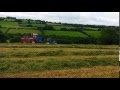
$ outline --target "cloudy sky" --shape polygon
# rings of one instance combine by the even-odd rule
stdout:
[[[93,24],[102,25],[106,25],[119,26],[119,12],[0,12],[0,17],[4,17],[9,16],[20,18],[28,19],[32,19],[36,20],[36,19],[49,21],[56,22],[70,23],[83,24]]]

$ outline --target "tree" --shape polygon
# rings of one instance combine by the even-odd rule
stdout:
[[[1,29],[1,24],[0,27]]]
[[[0,43],[2,43],[6,42],[7,38],[8,38],[8,36],[4,34],[4,33],[0,31]]]
[[[54,30],[53,26],[49,25],[45,25],[45,27],[43,27],[43,30]]]
[[[4,32],[0,31],[0,35],[1,34]]]
[[[26,24],[28,25],[24,25],[27,27],[32,27],[32,24]]]
[[[27,20],[28,22],[29,25],[31,23],[30,20],[30,19]]]
[[[60,28],[61,31],[68,31],[68,29],[66,28]]]
[[[101,33],[100,40],[101,44],[118,44],[119,42],[119,38],[118,31],[116,29],[112,28],[108,27],[110,28],[106,28],[102,30],[101,29]]]
[[[11,43],[18,42],[20,41],[20,36],[14,36],[13,39],[12,37],[10,41],[13,42]]]
[[[20,19],[16,19],[16,22],[21,23],[22,23],[22,20]]]
[[[0,21],[4,20],[4,19],[0,17]]]
[[[41,24],[41,20],[35,20],[36,24]]]
[[[46,24],[46,22],[45,21],[41,21],[42,24]]]

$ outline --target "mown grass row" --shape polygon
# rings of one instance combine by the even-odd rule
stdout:
[[[67,51],[69,52],[61,50],[57,50],[55,51],[50,51],[38,52],[30,51],[32,52],[28,51],[30,52],[25,51],[27,52],[19,51],[21,52],[14,51],[0,52],[0,58],[7,57],[27,57],[42,56],[58,56],[67,55],[65,56],[70,55],[79,55],[90,56],[94,55],[92,56],[99,55],[118,55],[118,52],[116,51],[86,51],[88,52],[84,51],[71,52]]]
[[[114,49],[118,50],[119,48],[119,46],[117,45],[87,45],[83,44],[79,45],[75,44],[71,45],[73,44],[65,44],[61,45],[61,44],[56,45],[52,45],[51,43],[51,45],[41,44],[26,44],[18,43],[10,44],[2,43],[4,44],[0,44],[0,48],[80,48],[93,49]]]
[[[21,60],[24,61],[37,60],[49,60],[53,59],[60,60],[83,60],[83,61],[87,59],[88,60],[99,60],[97,59],[101,60],[99,59],[109,60],[107,61],[111,60],[118,61],[118,57],[119,59],[118,55],[104,55],[100,56],[102,55],[94,56],[90,56],[76,55],[78,56],[74,55],[67,56],[63,55],[65,56],[43,56],[29,57],[6,57],[0,58],[0,61],[7,61],[5,60],[12,61],[17,61]]]
[[[78,69],[84,67],[88,68],[88,67],[90,68],[96,66],[118,66],[118,62],[114,60],[109,59],[109,60],[100,59],[96,59],[90,60],[89,59],[83,60],[58,60],[52,59],[54,60],[50,59],[52,60],[37,60],[23,61],[21,60],[17,61],[13,61],[5,60],[7,61],[1,60],[0,61],[0,71],[1,75],[3,73],[13,73],[24,72],[39,71],[53,70],[57,70],[72,69]]]
[[[38,71],[34,72],[28,72],[14,73],[15,74],[11,73],[0,74],[1,79],[2,78],[119,78],[119,70],[118,68],[120,67],[116,66],[103,66],[105,67],[101,66],[94,66],[96,67],[88,68],[73,69],[61,70],[53,70],[41,72]]]
[[[116,51],[117,53],[117,50],[113,49],[92,49],[78,48],[31,48],[33,49],[29,48],[0,48],[0,51],[3,52],[39,52],[52,51],[60,51],[61,50],[67,52],[80,52],[87,51],[85,52],[94,51]]]

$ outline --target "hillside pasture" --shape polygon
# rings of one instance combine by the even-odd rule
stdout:
[[[78,37],[87,37],[87,36],[80,32],[68,31],[56,31],[50,30],[46,30],[45,33],[45,35],[49,36],[50,35],[63,36]]]

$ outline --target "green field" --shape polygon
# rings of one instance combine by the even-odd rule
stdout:
[[[4,34],[7,30],[7,28],[0,28],[0,32],[1,30]]]
[[[9,77],[14,78],[16,77],[21,78],[28,78],[37,77],[35,78],[42,77],[46,78],[48,77],[52,78],[57,77],[63,77],[74,78],[72,77],[81,78],[103,78],[107,77],[112,78],[117,78],[119,77],[118,56],[118,46],[114,45],[78,45],[74,44],[64,45],[49,45],[41,44],[35,45],[29,44],[19,44],[15,43],[17,44],[0,44],[0,77],[3,78]]]
[[[50,35],[63,36],[78,37],[87,37],[87,36],[80,32],[68,31],[56,31],[46,30],[45,33],[45,35],[49,36]]]
[[[67,28],[68,29],[75,28],[75,27],[62,25],[56,25],[58,26],[54,26],[54,28],[60,30],[62,28]]]
[[[95,37],[96,38],[100,37],[101,34],[99,33],[102,31],[83,31],[86,33],[91,36]]]
[[[32,33],[36,33],[40,34],[41,32],[39,30],[29,29],[11,29],[7,32],[10,33],[14,34],[17,33],[22,33],[20,34],[29,33],[27,32]]]
[[[84,27],[85,29],[91,29],[91,30],[86,30],[84,31],[86,34],[82,33],[82,32],[75,32],[75,31],[59,31],[59,29],[61,29],[61,28],[67,28],[67,29],[70,29],[70,28],[76,28],[72,26],[67,26],[67,25],[60,25],[61,24],[47,23],[48,25],[52,25],[56,30],[44,30],[46,36],[47,35],[47,36],[56,35],[56,36],[70,36],[70,37],[88,37],[89,35],[93,37],[98,38],[100,36],[100,31],[94,31],[97,30],[98,28],[89,28],[89,27]],[[6,30],[8,30],[8,28],[10,28],[10,30],[6,33],[17,34],[18,33],[24,34],[24,33],[38,33],[38,34],[41,34],[41,32],[39,30],[36,30],[37,27],[44,27],[45,26],[45,24],[35,24],[35,23],[30,24],[32,25],[32,27],[26,27],[27,24],[26,23],[23,23],[23,24],[19,24],[17,22],[10,22],[10,21],[0,21],[0,24],[2,26],[2,28],[0,28],[0,31],[2,31],[4,33],[6,32]],[[87,36],[86,34],[88,34]]]
[[[42,33],[38,30],[32,29],[25,28],[27,29],[8,29],[10,30],[6,33],[14,34],[21,33],[19,34],[24,34],[27,33],[25,34],[30,33],[36,33],[40,34]],[[3,28],[1,29],[0,30],[1,31],[4,33],[8,30],[7,28]]]
[[[17,22],[13,22],[5,21],[0,21],[0,25],[3,27],[12,28],[18,28],[19,26]]]
[[[94,28],[88,27],[84,27],[84,29],[89,30],[98,30],[98,28]]]
[[[30,24],[34,27],[41,27],[45,26],[45,24]],[[24,29],[27,24],[19,24],[20,27],[24,27]]]

